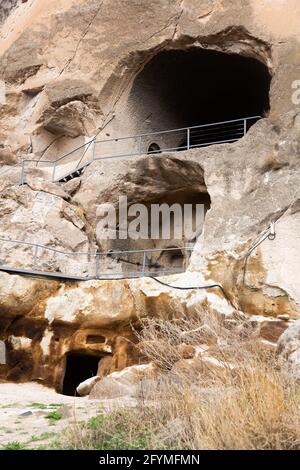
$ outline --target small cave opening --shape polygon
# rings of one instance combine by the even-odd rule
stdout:
[[[258,119],[253,119],[246,122],[235,122],[224,124],[211,128],[193,129],[188,137],[183,128],[230,121],[257,116],[265,116],[270,108],[269,96],[271,77],[268,67],[257,59],[236,54],[222,52],[194,47],[183,50],[167,50],[160,52],[149,61],[135,79],[128,97],[127,108],[127,115],[131,117],[135,131],[148,133],[176,129],[180,129],[172,135],[163,132],[157,135],[154,149],[152,151],[153,141],[144,142],[146,154],[157,150],[170,149],[186,150],[187,146],[187,137],[191,147],[203,146],[228,140],[239,140]]]
[[[165,266],[173,268],[181,268],[185,260],[185,253],[179,248],[175,246],[167,246],[165,250],[162,250],[158,259],[159,263],[163,266]]]
[[[76,389],[79,384],[87,379],[97,375],[98,368],[100,357],[96,355],[74,352],[66,354],[66,358],[65,373],[63,381],[62,394],[70,396],[77,396]]]
[[[102,264],[102,270],[107,276],[125,274],[129,277],[138,275],[142,273],[147,274],[181,272],[187,269],[191,251],[189,251],[204,230],[205,217],[211,206],[211,199],[207,189],[201,169],[195,168],[190,164],[191,187],[165,192],[158,197],[153,197],[149,200],[139,200],[138,205],[142,205],[146,210],[147,217],[145,221],[145,225],[139,222],[136,227],[140,235],[137,239],[133,235],[130,225],[136,217],[136,213],[128,218],[128,236],[124,239],[120,239],[120,231],[116,231],[116,237],[110,240],[105,240],[105,251],[110,252]],[[177,181],[182,175],[170,172],[170,176],[175,186]],[[192,187],[195,183],[197,178],[197,187]],[[137,212],[139,219],[141,213]],[[158,185],[162,184],[157,180]]]
[[[161,150],[158,144],[154,142],[150,144],[148,148],[147,154],[160,153],[161,153]]]

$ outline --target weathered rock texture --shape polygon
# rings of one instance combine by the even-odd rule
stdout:
[[[298,381],[300,380],[300,321],[296,320],[279,338],[277,350],[278,354],[282,359],[286,365],[289,373]]]
[[[24,3],[28,1],[26,0],[2,0],[0,7],[0,24],[2,24],[16,7],[21,3]]]
[[[163,287],[150,280],[90,281],[84,283],[35,280],[3,273],[0,277],[0,338],[6,341],[6,364],[0,365],[1,377],[13,380],[38,380],[62,390],[67,353],[86,353],[100,358],[98,374],[104,375],[138,362],[131,325],[141,315],[166,315],[191,311],[202,303],[221,314],[231,315],[235,309],[250,315],[270,317],[274,332],[267,322],[261,330],[275,341],[291,319],[299,317],[300,309],[300,209],[299,194],[300,172],[300,109],[293,99],[293,83],[300,78],[300,6],[297,0],[274,2],[265,0],[218,0],[151,0],[143,2],[139,0],[93,0],[7,1],[0,6],[0,154],[3,171],[0,190],[0,237],[37,243],[69,252],[71,256],[51,256],[44,260],[44,267],[75,274],[84,269],[80,252],[116,248],[163,247],[161,243],[144,242],[108,245],[102,242],[98,208],[104,202],[117,203],[119,195],[126,195],[130,203],[175,202],[203,202],[207,210],[204,227],[197,240],[187,273],[167,280],[173,285],[192,286],[215,282],[224,285],[228,300],[218,291],[179,291]],[[155,155],[94,162],[80,177],[64,184],[50,183],[47,163],[96,137],[102,139],[233,118],[242,116],[243,88],[226,90],[230,80],[223,84],[228,68],[216,68],[212,76],[201,83],[207,88],[196,90],[189,80],[192,70],[187,73],[186,95],[179,96],[200,111],[187,119],[175,108],[179,106],[173,87],[181,73],[181,57],[203,53],[203,74],[209,69],[206,60],[237,58],[234,80],[239,81],[240,65],[250,68],[241,82],[248,76],[255,81],[255,91],[248,95],[245,113],[261,111],[263,116],[239,142]],[[27,267],[31,262],[32,250],[21,245],[13,248],[1,242],[1,264]],[[161,53],[180,51],[175,60],[178,74],[160,71]],[[245,262],[248,251],[267,230],[271,222],[276,222],[276,239],[264,241]],[[24,159],[39,160],[27,170],[25,187],[19,187],[20,167],[12,165]],[[81,158],[81,152],[74,152],[67,159],[68,168]],[[99,152],[112,151],[112,147],[99,147]],[[131,144],[120,149],[126,153],[132,150]],[[213,77],[218,77],[217,86],[212,87]],[[146,152],[151,140],[144,142]],[[165,141],[171,146],[181,142]],[[231,116],[233,108],[240,116]],[[211,100],[204,108],[207,95]],[[158,84],[154,94],[152,84]]]

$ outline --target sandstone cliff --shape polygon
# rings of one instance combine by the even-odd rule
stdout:
[[[185,273],[164,277],[163,281],[175,286],[194,287],[217,283],[223,286],[225,294],[219,289],[177,291],[147,278],[133,279],[70,281],[31,278],[5,272],[0,272],[0,339],[6,342],[7,360],[0,368],[2,378],[13,380],[37,380],[62,390],[67,354],[84,352],[101,357],[98,371],[101,376],[139,361],[131,326],[141,316],[169,317],[180,312],[191,313],[200,305],[229,318],[238,311],[253,317],[260,325],[263,337],[276,341],[281,332],[300,314],[300,211],[299,194],[300,172],[300,109],[295,84],[300,78],[300,6],[297,0],[271,3],[267,0],[150,0],[84,0],[4,1],[0,8],[0,172],[0,234],[1,266],[28,269],[32,262],[32,247],[19,244],[10,245],[3,239],[29,242],[54,249],[69,255],[54,254],[41,256],[39,269],[78,275],[90,274],[90,266],[81,254],[114,249],[166,248],[151,241],[106,244],[102,242],[98,208],[104,202],[116,203],[120,195],[126,195],[130,203],[175,202],[182,204],[194,200],[205,204],[206,214],[203,230],[197,239]],[[61,156],[83,145],[87,153],[73,152],[55,170],[62,175],[89,156],[91,139],[103,140],[258,115],[262,116],[239,141],[147,155],[147,149],[137,156],[95,161],[70,181],[52,180],[52,163]],[[255,250],[250,251],[267,232],[271,223],[275,223],[276,238],[266,238]],[[112,150],[101,145],[96,151],[101,155]],[[114,151],[133,154],[131,146]],[[26,160],[35,160],[26,164],[22,177],[22,163]]]

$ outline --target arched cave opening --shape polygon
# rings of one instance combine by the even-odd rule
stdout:
[[[150,144],[148,148],[147,154],[160,153],[161,153],[161,151],[159,145],[156,143],[154,142]]]
[[[185,260],[185,252],[175,246],[169,246],[164,250],[162,250],[159,256],[158,262],[163,266],[169,267],[172,269],[179,269],[182,267]]]
[[[135,79],[128,98],[127,114],[133,119],[135,130],[147,133],[171,129],[176,129],[234,120],[254,116],[265,116],[270,107],[269,94],[271,76],[266,65],[255,58],[193,47],[185,50],[168,50],[160,52],[150,60]],[[199,146],[232,138],[236,140],[242,137],[258,119],[248,120],[245,128],[242,122],[221,125],[216,128],[203,128],[200,134],[193,129],[190,138],[192,146]],[[182,131],[172,135],[167,134],[155,135],[156,144],[161,150],[181,146],[182,150],[186,149],[187,133]],[[150,142],[142,142],[146,153],[154,136],[149,136]]]
[[[157,197],[138,201],[146,208],[149,217],[143,231],[138,225],[142,238],[132,238],[132,232],[128,232],[126,239],[120,239],[121,230],[118,226],[114,239],[102,241],[102,250],[110,252],[101,262],[102,271],[107,276],[115,276],[126,273],[130,277],[139,274],[175,273],[184,271],[188,264],[190,252],[186,249],[194,244],[199,236],[203,233],[206,213],[211,208],[211,199],[206,187],[201,168],[194,170],[194,176],[192,176],[193,170],[193,164],[189,173],[191,187],[172,191],[166,192]],[[153,205],[161,208],[157,217],[152,217],[152,209]],[[175,186],[177,181],[176,173],[171,171],[169,175]],[[136,215],[128,218],[129,225],[135,219]],[[198,180],[196,186],[193,187],[194,178]],[[153,225],[157,236],[153,237]],[[143,250],[148,250],[144,257]],[[178,174],[178,179],[183,175]],[[164,211],[163,206],[167,206]],[[175,229],[179,227],[179,232]],[[186,210],[187,206],[191,209]]]
[[[66,355],[65,375],[63,381],[62,393],[65,395],[76,396],[76,389],[80,383],[93,376],[97,375],[98,368],[100,357],[96,355],[75,352],[71,352]]]

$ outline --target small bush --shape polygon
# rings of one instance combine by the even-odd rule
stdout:
[[[3,448],[3,450],[24,450],[26,449],[25,445],[17,441],[13,441],[13,442],[6,444]]]
[[[47,409],[48,405],[43,403],[31,403],[30,407],[40,409]]]
[[[44,417],[49,420],[50,425],[54,425],[55,423],[63,418],[63,414],[61,412],[55,411],[51,411]]]
[[[53,432],[46,432],[39,435],[32,435],[30,441],[28,442],[36,442],[44,440],[46,440],[55,436],[56,434]]]
[[[141,450],[147,448],[150,444],[151,432],[148,431],[146,426],[140,422],[140,414],[135,412],[135,410],[129,410],[125,409],[116,411],[109,415],[100,414],[92,418],[86,423],[75,424],[68,429],[67,434],[64,431],[64,438],[57,443],[57,447],[65,449],[71,449],[75,450],[84,449],[109,450],[113,449],[118,450]]]

